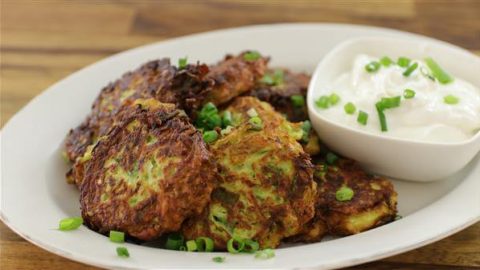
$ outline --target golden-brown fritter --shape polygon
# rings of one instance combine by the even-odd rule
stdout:
[[[316,165],[314,178],[318,185],[318,191],[315,217],[307,224],[303,233],[293,238],[293,240],[311,242],[320,241],[325,234],[329,234],[341,236],[356,234],[387,223],[394,220],[397,212],[396,206],[397,202],[397,195],[391,182],[384,178],[368,174],[355,161],[344,159],[339,159],[335,165],[328,165],[325,163],[320,163]],[[336,194],[341,187],[349,187],[353,192],[353,196],[350,200],[338,201]]]
[[[76,161],[73,175],[82,179],[75,179],[80,185],[82,215],[87,226],[101,233],[107,233],[111,230],[122,231],[135,238],[142,240],[151,240],[157,238],[166,232],[177,231],[186,218],[201,213],[209,201],[211,192],[216,182],[217,173],[216,167],[199,131],[192,126],[184,113],[171,104],[165,104],[152,99],[144,100],[140,99],[128,106],[122,106],[117,115],[116,122],[107,134],[99,138],[98,142]],[[79,167],[82,171],[76,172]]]
[[[210,68],[204,64],[188,65],[184,68],[180,69],[170,64],[170,59],[164,59],[148,62],[132,72],[128,72],[119,79],[103,89],[93,104],[91,113],[81,125],[70,131],[66,139],[66,154],[70,161],[74,161],[85,152],[86,148],[110,130],[120,107],[125,103],[130,103],[139,98],[153,98],[164,103],[171,103],[184,110],[190,116],[195,118],[195,112],[204,104],[209,101],[217,105],[223,104],[235,97],[251,89],[257,80],[263,76],[268,59],[259,56],[255,60],[244,56],[250,52],[245,52],[235,56],[228,56],[222,61]]]
[[[210,67],[210,71],[207,76],[210,79],[214,80],[214,86],[207,100],[218,106],[226,103],[238,96],[254,88],[257,81],[262,78],[266,70],[266,66],[269,59],[261,56],[258,52],[252,51],[246,51],[236,56],[227,55],[224,60]]]
[[[246,94],[256,97],[261,100],[269,103],[279,112],[286,115],[288,121],[297,122],[308,120],[308,114],[305,99],[310,78],[310,76],[304,73],[295,73],[287,69],[277,68],[279,69],[269,69],[265,74],[265,76],[258,80],[253,90]],[[292,100],[292,96],[298,96],[303,98],[303,105],[299,102],[295,102]]]
[[[169,58],[149,62],[143,65],[135,71],[126,73],[118,80],[103,88],[92,106],[92,111],[84,122],[78,127],[70,131],[66,140],[66,154],[70,161],[74,161],[85,152],[86,148],[97,140],[101,136],[107,133],[110,129],[115,121],[116,115],[121,107],[124,103],[128,104],[140,98],[154,98],[161,102],[175,104],[181,109],[187,108],[187,113],[197,110],[203,103],[206,96],[214,82],[205,77],[209,68],[205,65],[189,65],[185,68],[180,70],[170,64]]]
[[[187,221],[183,227],[183,232],[188,240],[201,236],[207,236],[214,240],[216,249],[225,251],[227,242],[230,238],[251,239],[257,240],[262,248],[278,246],[283,238],[297,234],[314,215],[314,203],[316,191],[316,185],[313,179],[313,168],[309,156],[305,153],[295,137],[297,127],[285,120],[282,116],[275,112],[271,106],[252,97],[242,97],[235,100],[227,110],[231,111],[237,124],[232,131],[211,145],[211,150],[219,168],[220,178],[220,184],[212,193],[212,199],[210,203],[202,214]],[[263,122],[263,128],[259,129],[251,126],[249,121],[241,120],[253,107]]]

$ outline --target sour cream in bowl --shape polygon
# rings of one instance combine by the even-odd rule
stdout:
[[[310,118],[313,126],[325,144],[344,156],[357,160],[373,172],[401,179],[420,181],[430,181],[442,179],[456,172],[465,166],[480,151],[480,65],[480,58],[460,48],[441,42],[427,39],[417,40],[403,40],[384,38],[359,38],[342,43],[325,56],[316,69],[309,86],[307,97]]]

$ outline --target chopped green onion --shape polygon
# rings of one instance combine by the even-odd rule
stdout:
[[[247,111],[247,115],[250,117],[254,117],[258,116],[258,114],[256,110],[254,109],[256,108],[251,108]]]
[[[329,107],[329,97],[327,96],[321,96],[315,103],[317,107],[321,108],[326,109]]]
[[[109,233],[109,237],[110,241],[118,243],[123,243],[125,240],[125,236],[124,232],[117,231],[111,230]]]
[[[215,130],[211,130],[209,131],[205,131],[203,134],[203,138],[206,143],[211,143],[217,140],[218,138],[218,134]]]
[[[227,245],[227,249],[229,253],[239,253],[244,250],[245,243],[243,240],[235,239],[236,238],[232,238],[228,240]]]
[[[301,95],[293,95],[289,98],[291,98],[292,105],[296,108],[300,108],[304,107],[305,103],[305,100],[303,96]]]
[[[284,71],[281,69],[276,69],[274,72],[273,76],[274,84],[276,85],[280,85],[284,83]]]
[[[344,109],[347,114],[353,115],[356,111],[356,106],[351,102],[349,102],[344,105]]]
[[[365,66],[365,70],[370,73],[372,73],[378,71],[380,67],[380,63],[376,61],[373,61],[371,62]]]
[[[273,249],[271,249],[267,248],[267,249],[260,250],[256,252],[255,257],[257,259],[269,259],[274,257],[275,255],[275,253]]]
[[[453,81],[453,78],[440,67],[437,62],[435,62],[432,58],[428,57],[424,59],[433,76],[437,79],[440,83],[445,84],[449,83]]]
[[[340,97],[337,94],[333,93],[329,96],[329,102],[331,105],[335,105],[340,101]]]
[[[223,112],[222,117],[222,126],[225,127],[230,126],[232,123],[232,115],[230,111],[227,110]]]
[[[382,105],[381,101],[380,101],[376,103],[376,107],[379,118],[380,125],[381,127],[381,131],[384,132],[388,131],[387,123],[386,121],[386,117],[384,113],[384,109],[382,106]]]
[[[195,240],[190,240],[186,242],[186,247],[187,251],[192,252],[197,250],[197,244]]]
[[[218,257],[213,257],[212,260],[213,261],[217,263],[223,263],[225,261],[225,257],[216,256]]]
[[[63,231],[67,231],[74,230],[80,227],[83,223],[83,219],[80,217],[70,217],[72,218],[68,218],[62,219],[59,223],[59,230]]]
[[[251,129],[258,131],[263,129],[263,123],[262,119],[257,116],[250,118],[248,122],[251,126]]]
[[[342,186],[341,188],[337,190],[335,194],[336,200],[341,201],[348,201],[352,199],[354,195],[354,191],[350,188],[345,186]]]
[[[451,105],[457,104],[459,102],[459,98],[455,96],[451,95],[448,95],[444,97],[444,103]]]
[[[183,58],[179,58],[178,61],[178,68],[180,69],[184,69],[187,65],[187,57]]]
[[[409,58],[405,57],[399,57],[397,61],[397,63],[400,67],[407,68],[410,64],[411,60]]]
[[[386,67],[388,67],[393,64],[393,60],[387,56],[382,57],[380,60],[379,60],[382,65]]]
[[[379,103],[380,103],[380,107],[383,109],[388,109],[395,108],[400,106],[401,98],[401,96],[397,96],[393,97],[387,98],[382,98]]]
[[[201,113],[217,113],[218,111],[216,107],[212,102],[207,102],[209,103],[206,103],[203,107],[201,111]]]
[[[249,61],[254,61],[258,60],[261,56],[261,54],[259,52],[255,51],[250,51],[245,53],[244,52],[243,58],[244,60]]]
[[[199,251],[212,252],[214,249],[214,242],[211,238],[205,237],[199,237],[195,240],[198,250]]]
[[[303,132],[301,141],[304,143],[308,143],[311,129],[312,126],[310,121],[309,120],[305,120],[302,124],[302,130]]]
[[[268,74],[266,74],[261,78],[260,82],[263,83],[264,83],[268,85],[274,85],[275,83],[275,82],[272,76]]]
[[[221,130],[221,132],[220,132],[222,136],[224,136],[232,132],[233,128],[233,126],[227,126],[226,128]]]
[[[259,250],[259,246],[260,247],[258,242],[250,239],[246,239],[244,242],[245,244],[245,248],[244,246],[243,252],[248,253],[254,253]]]
[[[403,95],[405,99],[410,99],[414,97],[415,97],[416,92],[410,89],[405,89]]]
[[[179,250],[180,247],[184,245],[184,236],[178,233],[170,233],[165,244],[165,248],[167,249],[174,250]]]
[[[359,111],[358,117],[357,118],[357,122],[363,125],[366,125],[368,120],[368,115],[367,113],[363,111]]]
[[[127,248],[125,247],[117,247],[116,250],[118,256],[121,257],[128,258],[130,255]]]
[[[418,65],[419,64],[415,62],[415,63],[411,65],[403,72],[403,76],[407,77],[411,75],[411,73],[412,73],[417,69]]]
[[[216,107],[213,103],[209,102],[209,103],[205,104],[200,111],[197,118],[196,123],[197,128],[203,128],[209,130],[211,130],[222,125],[222,118],[218,115],[218,111]]]
[[[339,159],[337,155],[331,152],[329,152],[326,154],[326,158],[325,158],[327,163],[331,165],[335,164],[338,159]]]

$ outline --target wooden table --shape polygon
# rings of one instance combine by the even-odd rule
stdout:
[[[85,66],[110,55],[133,47],[177,36],[215,29],[247,25],[283,22],[334,22],[363,24],[390,27],[427,35],[450,42],[480,54],[480,1],[421,1],[409,0],[387,1],[278,1],[272,2],[246,1],[164,1],[160,2],[146,1],[29,1],[1,0],[1,79],[1,126],[33,97],[56,81]],[[438,242],[410,252],[353,268],[358,269],[457,269],[480,268],[480,222],[463,231]],[[49,253],[27,242],[0,223],[0,269],[95,269]]]

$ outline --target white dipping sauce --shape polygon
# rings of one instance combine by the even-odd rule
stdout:
[[[402,74],[406,69],[394,64],[387,67],[381,65],[378,71],[370,73],[365,70],[365,66],[373,61],[380,61],[376,58],[363,54],[356,56],[350,71],[342,74],[328,85],[324,85],[315,92],[325,96],[335,92],[340,98],[340,102],[326,109],[315,107],[323,116],[334,122],[371,133],[417,141],[440,142],[460,142],[470,138],[480,129],[480,90],[466,81],[454,77],[454,81],[447,84],[442,84],[427,77],[420,70],[429,70],[424,61],[412,59],[410,63],[418,62],[419,67],[407,77]],[[384,110],[389,131],[382,132],[378,115],[375,105],[382,97],[402,96],[400,107]],[[368,113],[368,121],[365,126],[357,122],[358,110]],[[344,105],[351,101],[356,107],[356,112],[352,115],[347,114],[344,109]],[[459,99],[458,104],[445,104],[444,97],[448,95],[453,95]],[[406,100],[403,96],[405,88],[415,90],[415,97]]]

